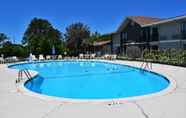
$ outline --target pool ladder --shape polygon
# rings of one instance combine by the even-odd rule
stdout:
[[[144,61],[141,65],[140,69],[141,71],[148,70],[152,70],[152,64],[153,63],[149,62]]]
[[[16,83],[19,83],[22,79],[23,81],[23,73],[25,75],[28,80],[30,80],[32,77],[29,71],[27,70],[29,69],[22,69],[20,70],[19,70],[18,74],[18,78],[16,79]]]

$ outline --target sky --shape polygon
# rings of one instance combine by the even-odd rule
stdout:
[[[8,35],[12,41],[16,43],[20,43],[22,39],[24,33],[27,27],[31,20],[35,17],[46,19],[57,29],[64,33],[66,27],[75,22],[82,22],[86,24],[90,27],[91,31],[97,31],[103,34],[112,32],[116,31],[118,27],[124,19],[128,16],[148,16],[164,18],[172,17],[186,14],[186,0],[0,0],[0,31]]]

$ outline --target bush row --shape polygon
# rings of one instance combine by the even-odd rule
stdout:
[[[161,63],[165,64],[174,65],[182,66],[186,67],[186,50],[166,49],[168,50],[150,50],[144,49],[146,50],[140,51],[141,50],[137,47],[133,47],[135,46],[127,48],[126,53],[126,54],[119,56],[119,59],[134,60],[144,61],[148,61],[157,63]]]
[[[150,50],[152,51],[145,50],[143,56],[143,58],[154,62],[169,64],[174,65],[186,66],[186,50],[179,50],[173,49],[169,49],[167,50]]]

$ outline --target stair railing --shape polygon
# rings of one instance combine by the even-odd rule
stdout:
[[[23,73],[25,75],[28,80],[32,79],[32,77],[29,71],[27,70],[29,69],[21,69],[20,71],[19,69],[17,80],[16,78],[16,83],[22,82],[20,81],[23,80]]]

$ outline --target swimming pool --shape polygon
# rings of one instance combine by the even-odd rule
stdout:
[[[40,74],[31,80],[26,82],[24,86],[28,89],[34,92],[50,96],[54,96],[63,98],[80,99],[105,99],[124,98],[140,96],[156,93],[162,91],[168,87],[170,82],[163,76],[158,74],[146,71],[142,71],[137,68],[131,67],[129,66],[97,61],[51,61],[49,62],[40,62],[20,64],[10,66],[10,68],[18,69],[22,69],[27,68],[27,69],[36,71]]]

